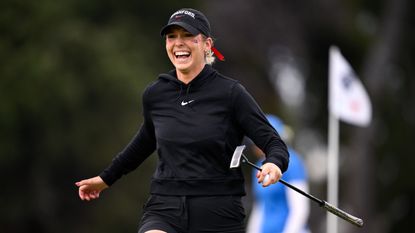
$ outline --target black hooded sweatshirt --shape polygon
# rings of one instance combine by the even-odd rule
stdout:
[[[239,82],[222,75],[209,65],[205,65],[200,74],[189,83],[185,84],[177,79],[175,70],[159,75],[158,80],[148,86],[143,94],[143,107],[144,121],[140,129],[126,148],[115,157],[112,163],[99,175],[107,185],[111,185],[123,175],[135,169],[150,155],[156,150],[159,158],[156,170],[152,178],[150,192],[154,194],[165,195],[245,195],[244,180],[241,169],[229,169],[231,158],[236,147],[240,145],[244,136],[248,137],[267,155],[264,162],[271,162],[277,165],[283,172],[287,169],[289,158],[286,146],[276,131],[268,122],[262,111],[253,98]]]

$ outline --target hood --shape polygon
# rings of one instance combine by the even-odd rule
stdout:
[[[175,69],[170,71],[169,72],[160,74],[158,77],[159,80],[164,80],[169,82],[175,85],[177,85],[181,87],[188,87],[197,88],[203,85],[209,78],[210,77],[217,73],[218,72],[209,65],[205,65],[203,69],[192,81],[187,84],[184,83],[177,78],[176,70]]]

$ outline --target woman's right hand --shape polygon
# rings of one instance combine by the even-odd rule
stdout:
[[[75,183],[79,188],[79,196],[81,200],[85,200],[88,201],[93,200],[99,198],[100,193],[105,189],[109,187],[102,179],[101,177],[97,176],[92,178],[83,180],[80,181]]]

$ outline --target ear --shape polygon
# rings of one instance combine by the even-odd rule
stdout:
[[[213,39],[211,37],[207,37],[205,41],[205,45],[208,51],[210,51],[213,46]]]

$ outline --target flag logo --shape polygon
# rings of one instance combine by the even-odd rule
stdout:
[[[359,126],[366,126],[370,123],[372,116],[372,109],[369,97],[363,85],[347,61],[342,55],[337,47],[333,46],[330,48],[329,73],[329,112],[342,121]]]

